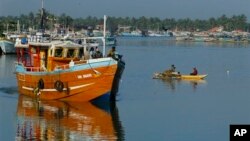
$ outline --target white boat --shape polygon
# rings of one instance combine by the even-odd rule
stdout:
[[[121,32],[120,35],[124,37],[142,37],[142,35],[141,31],[135,30],[137,31],[125,32]]]
[[[0,39],[0,54],[11,54],[16,53],[16,50],[14,46],[14,42],[11,41],[6,39]]]

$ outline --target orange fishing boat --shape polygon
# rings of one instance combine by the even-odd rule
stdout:
[[[118,110],[116,107],[115,102],[108,102],[99,106],[93,104],[89,102],[73,102],[51,101],[38,101],[29,97],[20,94],[18,101],[17,110],[17,130],[16,139],[21,140],[67,140],[70,138],[73,140],[122,140],[124,137],[123,128],[119,119],[119,115]]]
[[[107,94],[110,96],[110,100],[114,100],[119,87],[119,82],[125,66],[125,64],[121,56],[114,52],[112,56],[108,57],[105,56],[105,34],[104,37],[85,37],[80,39],[81,43],[78,44],[71,41],[65,41],[57,40],[58,41],[45,40],[48,38],[44,36],[42,31],[41,33],[24,37],[20,40],[17,40],[15,45],[17,54],[16,75],[19,93],[43,100],[81,101],[88,101],[93,100],[103,95]],[[98,48],[95,52],[97,54],[93,56],[93,50],[86,44],[88,40],[92,40],[94,39],[100,39],[104,42],[101,55]],[[104,33],[105,33],[106,21],[106,16],[104,16]]]
[[[92,58],[88,58],[88,52],[87,47],[68,41],[35,42],[30,41],[25,44],[17,43],[15,46],[17,50],[17,55],[16,74],[19,92],[22,94],[41,99],[46,100],[80,101],[89,101],[106,94],[112,94],[112,98],[116,94],[119,83],[125,64],[120,58],[108,57]]]

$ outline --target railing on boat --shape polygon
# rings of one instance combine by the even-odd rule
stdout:
[[[26,71],[33,72],[46,72],[46,69],[39,67],[24,67]]]
[[[46,68],[40,67],[24,66],[24,64],[22,63],[18,62],[15,63],[17,67],[18,65],[23,67],[25,71],[34,72],[46,72],[47,71]]]
[[[59,65],[54,68],[54,72],[56,70],[64,70],[68,69],[72,66],[77,65],[85,64],[88,62],[85,60],[81,60],[79,61],[73,61],[68,64],[63,65]],[[72,63],[74,64],[71,64]]]
[[[20,63],[16,62],[16,65],[22,65],[25,70],[29,72],[47,72],[47,71],[46,67],[36,67],[28,66],[24,66],[23,63]],[[66,65],[61,65],[55,66],[54,70],[52,71],[61,70],[65,70],[70,68],[72,64],[64,64]],[[81,60],[79,61],[75,61],[73,62],[75,66],[76,65],[86,64],[88,62],[85,60]]]

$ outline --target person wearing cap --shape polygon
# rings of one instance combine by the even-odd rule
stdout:
[[[170,71],[173,72],[175,72],[175,68],[176,68],[174,64],[172,64],[171,67]]]
[[[170,69],[165,70],[163,73],[164,76],[173,77],[180,75],[179,74],[179,72],[176,72],[176,68],[174,64],[172,64]]]

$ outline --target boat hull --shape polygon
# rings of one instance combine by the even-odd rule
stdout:
[[[105,94],[109,94],[111,91],[113,82],[117,68],[117,64],[115,63],[110,65],[98,67],[79,70],[68,69],[63,71],[43,72],[18,72],[18,70],[16,74],[18,85],[18,89],[20,93],[31,97],[38,98],[44,100],[51,100],[74,101],[89,101],[94,99]]]
[[[110,96],[110,101],[114,101],[116,100],[116,96],[119,90],[119,87],[122,75],[125,68],[125,62],[122,60],[118,60],[118,65],[117,70],[115,74],[115,77],[113,82],[111,91]]]
[[[12,54],[16,53],[16,48],[15,50],[14,43],[11,41],[5,40],[1,40],[0,38],[0,55],[3,54]]]
[[[199,79],[203,79],[208,75],[206,74],[202,75],[181,75],[180,77],[181,79],[194,80],[198,79],[199,81]]]

